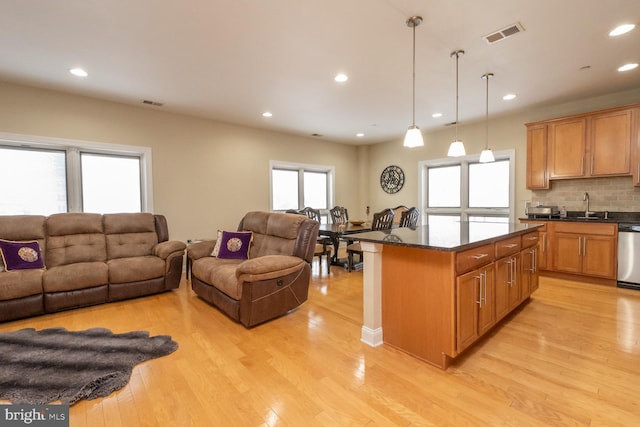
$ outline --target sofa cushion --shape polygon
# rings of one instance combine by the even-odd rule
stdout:
[[[109,260],[132,257],[152,255],[154,246],[158,244],[158,237],[155,230],[155,220],[152,214],[148,213],[125,213],[123,214],[106,214],[103,216],[104,222],[104,229],[106,236],[107,255]]]
[[[42,285],[44,292],[51,293],[76,290],[100,286],[108,284],[108,271],[106,263],[102,262],[79,262],[71,264],[58,266],[47,269],[43,277]]]
[[[109,273],[109,283],[123,283],[134,282],[152,279],[164,276],[165,272],[165,261],[159,257],[153,256],[138,256],[136,257],[113,259],[107,262]]]
[[[192,270],[193,276],[198,278],[204,282],[213,285],[219,290],[235,300],[240,300],[242,293],[242,289],[236,275],[237,266],[245,260],[235,259],[223,259],[212,257],[206,257],[195,260],[192,266]]]
[[[253,236],[253,232],[233,232],[223,231],[219,240],[220,243],[218,251],[217,257],[223,259],[247,259]]]
[[[0,239],[0,255],[3,266],[3,270],[20,270],[44,268],[44,265],[41,252],[40,247],[37,241],[10,241]]]
[[[308,220],[307,216],[302,215],[261,212],[250,212],[245,215],[239,227],[240,231],[252,231],[254,234],[253,244],[251,247],[249,258],[254,258],[266,255],[292,255],[296,246],[298,235],[298,231],[302,223]]]
[[[49,236],[47,240],[46,256],[45,258],[47,267],[52,267],[87,262],[106,261],[106,246],[102,223],[102,218],[101,214],[79,213],[64,213],[51,215],[47,220],[47,232]]]
[[[34,270],[22,270],[8,271],[0,274],[0,301],[3,301],[26,297],[34,295],[38,295],[43,293],[42,284],[42,277],[45,270],[39,269]]]

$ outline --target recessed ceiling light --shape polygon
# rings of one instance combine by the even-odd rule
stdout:
[[[628,63],[618,68],[618,71],[622,72],[632,70],[638,67],[638,64],[636,63]]]
[[[442,117],[443,114],[438,112],[434,113],[432,115],[433,118],[437,118]]]
[[[503,100],[512,100],[516,98],[517,96],[514,94],[508,94],[504,96],[503,95]]]
[[[346,74],[340,73],[341,74],[337,74],[334,78],[335,81],[340,83],[345,82],[348,80],[348,76]]]
[[[88,75],[88,73],[84,70],[80,68],[72,68],[74,69],[70,69],[69,72],[74,75],[80,77],[87,77]]]
[[[362,138],[360,137],[364,137],[364,133],[357,133],[356,136]]]
[[[262,116],[265,117],[272,117],[272,113],[267,111],[267,112],[262,113]]]
[[[612,30],[609,34],[609,36],[615,37],[626,33],[634,29],[635,28],[635,24],[622,24],[624,25],[620,25]]]

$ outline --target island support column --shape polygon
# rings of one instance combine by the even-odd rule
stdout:
[[[364,258],[363,275],[363,324],[361,332],[361,341],[373,347],[376,347],[383,344],[382,317],[382,307],[381,303],[382,295],[382,255],[383,245],[370,242],[362,242],[361,243]]]

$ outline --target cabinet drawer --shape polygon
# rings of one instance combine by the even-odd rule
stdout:
[[[535,232],[527,233],[521,236],[522,238],[522,248],[526,248],[534,246],[538,243],[539,239],[539,235],[537,231]]]
[[[564,233],[587,234],[594,235],[615,236],[617,233],[617,224],[603,223],[594,223],[564,222],[553,223],[553,229],[555,232]]]
[[[495,255],[496,259],[502,258],[506,256],[511,255],[518,252],[521,248],[521,240],[520,236],[516,236],[511,238],[499,241],[495,243]]]
[[[456,268],[457,274],[461,274],[486,264],[494,260],[494,248],[493,244],[490,244],[456,253]]]

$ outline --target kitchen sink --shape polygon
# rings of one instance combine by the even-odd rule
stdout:
[[[593,219],[601,219],[601,218],[594,216],[578,216],[577,219],[582,219],[586,220]]]

